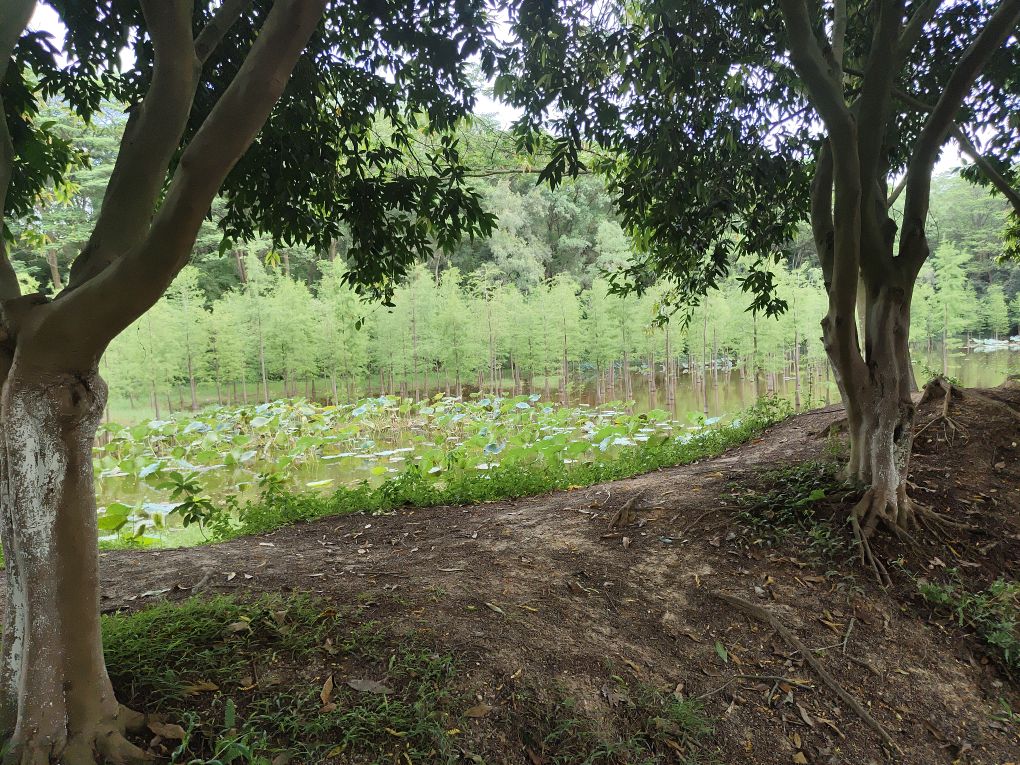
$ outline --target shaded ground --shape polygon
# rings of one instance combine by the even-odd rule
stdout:
[[[103,552],[103,610],[135,609],[162,599],[185,599],[193,592],[244,595],[308,591],[380,622],[389,629],[454,655],[462,669],[458,682],[492,710],[461,723],[462,748],[489,763],[548,763],[541,741],[530,740],[518,701],[520,691],[575,699],[578,712],[610,725],[614,707],[629,703],[617,692],[616,678],[702,701],[715,726],[716,761],[724,763],[867,763],[887,760],[879,740],[772,629],[715,600],[711,592],[732,593],[766,607],[812,649],[828,671],[888,730],[908,763],[1020,763],[1020,724],[1001,719],[1002,700],[1020,710],[1020,685],[975,637],[926,605],[912,576],[937,580],[952,568],[968,587],[978,590],[997,578],[1020,579],[1020,429],[1008,410],[977,399],[954,402],[953,418],[967,432],[953,434],[938,422],[920,434],[911,471],[916,496],[944,514],[977,527],[946,544],[925,537],[920,553],[883,539],[875,549],[888,562],[895,585],[883,592],[839,544],[820,555],[797,534],[763,547],[738,519],[737,498],[759,486],[761,473],[804,461],[832,459],[834,444],[818,435],[840,415],[835,407],[802,415],[774,427],[762,438],[707,461],[595,487],[479,506],[409,509],[378,517],[350,516],[323,520],[212,546],[174,550]],[[609,528],[615,511],[637,493],[633,522],[620,529]],[[1020,412],[1020,385],[983,392]],[[922,408],[921,426],[938,413],[940,402]]]

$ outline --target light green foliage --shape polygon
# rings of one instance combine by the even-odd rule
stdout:
[[[943,582],[918,580],[918,589],[921,595],[934,606],[949,613],[959,625],[973,630],[996,652],[1007,667],[1016,670],[1020,670],[1020,583],[999,579],[993,582],[984,590],[973,592],[966,588],[955,571],[948,572],[949,580]]]
[[[931,261],[934,279],[935,298],[933,302],[936,314],[943,316],[943,326],[948,335],[954,335],[968,330],[977,329],[980,321],[976,291],[967,278],[965,267],[971,257],[969,253],[951,244],[946,244],[939,247],[931,257]]]
[[[980,303],[980,316],[983,329],[992,336],[996,338],[1008,333],[1010,328],[1010,318],[1003,287],[997,284],[992,284],[987,287]]]
[[[124,521],[107,532],[146,523],[155,533],[177,517],[210,526],[211,534],[225,537],[230,531],[217,511],[226,505],[249,531],[294,520],[306,502],[312,515],[378,509],[405,501],[425,505],[519,496],[582,483],[592,483],[701,457],[743,440],[790,412],[786,404],[767,399],[724,427],[682,426],[661,410],[632,416],[616,409],[557,407],[540,403],[535,395],[509,398],[484,398],[472,403],[446,398],[417,404],[408,399],[370,398],[353,405],[318,406],[302,401],[280,401],[248,407],[211,409],[192,417],[179,416],[132,426],[105,424],[93,454],[103,518],[113,514]],[[203,500],[212,495],[216,509]]]

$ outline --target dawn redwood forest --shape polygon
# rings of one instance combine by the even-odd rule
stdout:
[[[0,761],[17,765],[228,764],[817,765],[1020,764],[1020,0],[780,0],[776,4],[645,0],[0,0],[0,576],[4,581],[0,654]]]

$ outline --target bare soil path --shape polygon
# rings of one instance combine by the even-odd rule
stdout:
[[[948,545],[927,539],[923,559],[888,539],[875,546],[886,561],[902,560],[902,568],[892,567],[894,587],[884,592],[859,565],[818,562],[802,544],[756,547],[737,520],[734,487],[753,484],[762,471],[826,456],[828,442],[817,435],[840,416],[836,407],[800,415],[718,458],[604,485],[507,502],[461,507],[402,509],[387,515],[329,518],[223,544],[173,550],[103,553],[103,610],[138,609],[161,598],[183,599],[195,592],[248,596],[268,592],[310,592],[341,604],[361,603],[371,617],[457,654],[479,695],[495,708],[471,735],[490,762],[531,763],[509,725],[513,711],[501,707],[510,688],[525,684],[568,692],[592,716],[620,701],[605,689],[614,673],[704,701],[723,763],[866,763],[887,761],[879,739],[768,625],[749,618],[711,596],[714,591],[736,595],[769,609],[810,648],[833,676],[888,730],[907,763],[1020,763],[1020,730],[995,718],[1003,699],[1020,709],[1020,684],[985,654],[983,645],[924,604],[910,576],[939,576],[952,566],[976,589],[1001,576],[1020,581],[1020,433],[1005,409],[965,398],[953,412],[969,439],[928,428],[916,446],[912,475],[916,494],[932,507],[977,527]],[[984,391],[984,395],[1020,411],[1020,389],[1016,386]],[[614,512],[639,491],[632,524],[610,529]],[[922,423],[934,418],[939,407],[931,403],[919,414]],[[801,684],[739,676],[788,678]]]

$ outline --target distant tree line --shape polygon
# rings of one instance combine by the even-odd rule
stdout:
[[[112,344],[102,365],[116,396],[155,411],[195,407],[210,401],[256,401],[283,394],[343,400],[368,392],[419,396],[439,391],[537,392],[566,400],[571,386],[588,385],[597,401],[631,396],[636,377],[668,399],[681,378],[702,389],[721,373],[751,378],[764,393],[789,376],[797,389],[805,374],[828,396],[828,370],[819,340],[818,317],[826,311],[811,239],[805,230],[775,270],[789,312],[775,319],[749,314],[739,267],[692,312],[671,314],[666,284],[646,284],[642,297],[612,295],[604,274],[628,263],[633,246],[613,213],[611,198],[599,177],[582,175],[553,189],[536,183],[512,151],[507,135],[479,118],[464,136],[480,169],[475,180],[498,223],[492,237],[463,242],[448,252],[439,247],[394,293],[392,308],[366,302],[345,283],[347,241],[340,236],[323,252],[260,241],[237,244],[224,241],[215,224],[217,203],[195,246],[192,264],[182,271],[165,297]],[[1007,204],[951,173],[937,177],[932,198],[936,253],[922,271],[913,300],[912,341],[929,347],[966,334],[1004,338],[1020,324],[1020,264],[1001,260]],[[66,283],[69,263],[91,228],[123,128],[122,110],[111,104],[87,126],[60,105],[49,105],[49,115],[90,161],[38,205],[35,216],[19,227],[12,260],[25,289],[52,293]]]

